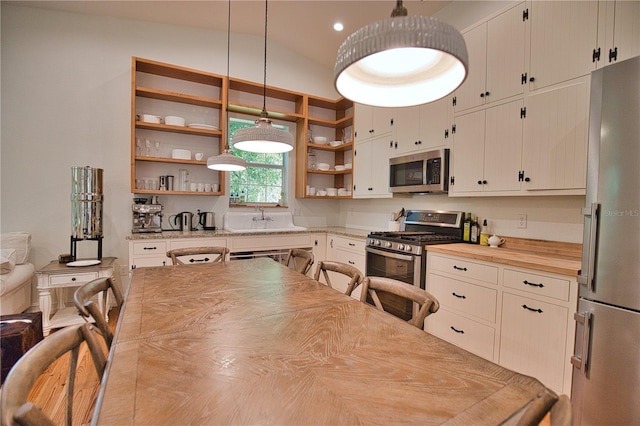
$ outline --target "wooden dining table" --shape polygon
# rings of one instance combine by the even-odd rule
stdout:
[[[92,423],[99,425],[286,425],[399,424],[496,425],[509,418],[545,387],[536,379],[516,373],[472,354],[267,258],[209,264],[140,268],[135,270],[120,317]]]

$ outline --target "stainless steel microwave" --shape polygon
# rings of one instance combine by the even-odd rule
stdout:
[[[392,158],[389,160],[390,170],[390,176],[389,183],[390,191],[394,193],[431,193],[435,194],[448,192],[449,169],[449,149],[439,149],[436,150]]]

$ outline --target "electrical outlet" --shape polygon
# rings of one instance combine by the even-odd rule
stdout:
[[[519,214],[518,215],[518,229],[526,229],[527,227],[527,215],[523,213]]]

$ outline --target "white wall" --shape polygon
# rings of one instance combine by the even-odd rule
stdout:
[[[128,247],[125,239],[131,230],[130,154],[131,56],[137,56],[221,74],[226,74],[226,33],[101,17],[51,11],[2,3],[1,70],[1,186],[0,225],[2,232],[24,230],[32,233],[33,250],[30,260],[39,268],[69,250],[71,211],[71,167],[88,165],[104,169],[104,256],[117,256],[123,265],[127,265]],[[269,46],[267,84],[330,98],[338,97],[332,86],[332,70],[327,70],[270,42]],[[263,42],[261,38],[231,34],[230,75],[259,83],[263,80]],[[228,203],[227,197],[160,197],[169,215],[184,210],[216,211],[219,226]],[[298,201],[292,198],[291,205],[305,215],[305,223],[321,225],[337,221],[336,205]],[[96,257],[96,242],[79,242],[78,248],[80,257]]]

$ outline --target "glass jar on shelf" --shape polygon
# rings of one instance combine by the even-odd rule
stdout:
[[[317,167],[317,160],[315,151],[313,149],[309,149],[308,152],[308,166],[307,166],[309,170],[315,170]]]

